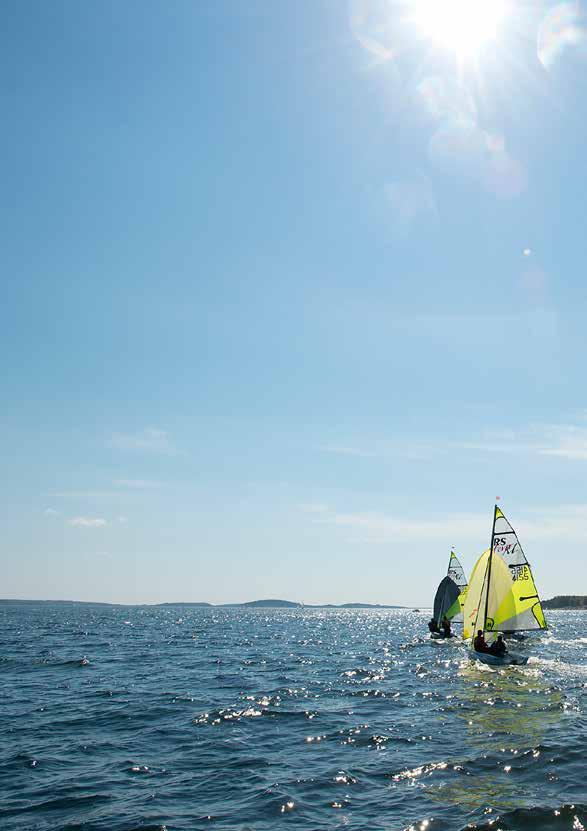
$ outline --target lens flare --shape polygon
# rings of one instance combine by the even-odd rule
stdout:
[[[574,2],[559,3],[547,13],[539,29],[537,47],[538,58],[546,69],[550,69],[568,52],[574,50],[580,54],[585,54],[587,43],[587,31],[585,15],[578,3]]]
[[[500,25],[506,15],[506,0],[413,0],[413,21],[425,36],[439,45],[454,52],[461,58],[468,58],[474,56],[484,44],[496,39]]]

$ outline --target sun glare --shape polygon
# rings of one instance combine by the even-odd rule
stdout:
[[[413,18],[420,31],[428,38],[442,46],[453,51],[461,58],[473,57],[485,43],[496,39],[499,27],[506,13],[505,0],[413,0]]]

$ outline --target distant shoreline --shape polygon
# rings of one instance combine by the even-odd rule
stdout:
[[[76,605],[82,605],[112,607],[163,608],[167,607],[225,609],[230,608],[265,609],[397,609],[417,611],[427,611],[431,608],[425,604],[419,607],[394,604],[381,604],[356,602],[339,604],[306,604],[299,602],[277,599],[265,599],[236,603],[213,604],[208,602],[188,601],[183,601],[155,603],[121,603],[97,601],[31,599],[6,599],[0,598],[0,605],[33,605],[37,604]],[[542,602],[543,608],[549,610],[587,610],[587,596],[562,595]]]
[[[572,609],[576,610],[587,609],[587,596],[566,595],[562,596],[556,596],[549,600],[544,601],[542,605],[544,609]]]
[[[300,609],[304,608],[317,609],[329,608],[340,609],[411,609],[416,607],[396,605],[363,603],[327,604],[305,604],[297,602],[277,599],[257,600],[239,603],[214,604],[206,602],[197,602],[185,601],[154,603],[113,603],[97,601],[57,600],[5,599],[0,598],[0,604],[13,605],[23,604],[23,605],[46,604],[107,606],[118,607],[147,607],[218,608],[292,608]]]

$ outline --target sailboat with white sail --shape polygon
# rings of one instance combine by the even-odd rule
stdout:
[[[446,619],[450,622],[462,622],[465,598],[467,591],[467,582],[463,568],[456,554],[451,550],[447,574],[440,583],[435,596],[433,610],[433,620],[439,631],[431,631],[430,638],[439,639],[452,636],[441,629],[442,621]]]
[[[522,632],[544,630],[547,626],[543,611],[530,566],[514,530],[499,507],[495,504],[490,548],[482,554],[475,566],[471,575],[464,611],[463,638],[474,637],[478,631],[489,634]],[[486,663],[496,665],[527,663],[527,657],[508,652],[502,655],[473,650],[471,656]]]

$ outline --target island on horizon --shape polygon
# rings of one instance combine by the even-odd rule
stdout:
[[[96,601],[29,599],[7,599],[0,598],[0,604],[65,604],[104,606],[138,607],[227,608],[275,608],[300,609],[304,608],[313,609],[406,609],[418,612],[422,609],[430,609],[425,603],[419,607],[394,604],[385,604],[354,602],[338,604],[327,603],[319,604],[307,604],[300,602],[272,598],[241,602],[217,604],[201,601],[169,601],[158,603],[123,603]],[[587,609],[587,596],[573,595],[561,595],[542,602],[543,608],[552,610],[559,609]]]
[[[184,607],[207,608],[324,608],[351,609],[409,609],[414,607],[389,604],[379,604],[355,602],[340,604],[310,604],[280,599],[262,599],[238,603],[215,604],[201,601],[170,601],[158,603],[121,603],[97,601],[21,599],[0,599],[1,604],[47,604],[51,603],[60,604],[143,607]]]
[[[555,596],[554,598],[541,602],[544,609],[587,609],[587,596],[569,595],[563,595],[561,596]]]

